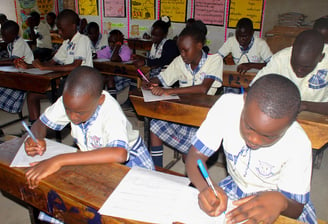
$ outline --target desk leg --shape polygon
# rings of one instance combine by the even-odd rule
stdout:
[[[55,103],[58,97],[57,96],[57,87],[56,80],[54,79],[52,80],[51,81],[51,99],[52,103]],[[61,135],[60,131],[56,131],[56,140],[57,142],[61,142]]]
[[[147,146],[149,151],[150,151],[150,145],[151,147],[150,140],[150,121],[151,119],[147,117],[144,117],[144,141],[146,145]]]

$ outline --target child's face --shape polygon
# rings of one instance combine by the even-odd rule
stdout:
[[[247,48],[249,44],[251,41],[253,35],[253,31],[249,29],[246,29],[242,27],[243,28],[238,28],[236,31],[236,38],[239,43],[243,48]]]
[[[165,37],[165,35],[162,29],[158,27],[156,27],[152,29],[151,34],[152,42],[156,44],[159,44]]]
[[[291,60],[290,62],[293,70],[298,78],[302,78],[306,76],[312,71],[314,70],[318,63],[322,60],[323,56],[322,54],[316,55],[312,54],[306,54],[306,52],[301,52],[294,47],[292,51]]]
[[[290,124],[290,119],[289,117],[274,119],[270,117],[261,111],[256,102],[249,102],[246,104],[245,102],[244,108],[241,115],[240,122],[240,131],[241,135],[245,142],[248,147],[255,150],[262,147],[267,147],[272,145],[278,141],[284,134],[288,128]]]
[[[16,35],[14,35],[7,30],[1,30],[1,33],[3,41],[8,44],[9,43],[13,42],[16,37]]]
[[[65,20],[64,18],[59,20],[58,19],[57,24],[58,32],[59,34],[64,40],[73,38],[73,37],[77,31],[77,25],[73,23],[72,24],[69,20]]]
[[[99,30],[98,30],[95,28],[91,28],[88,33],[88,36],[92,42],[97,42],[99,35]]]
[[[123,36],[117,35],[110,35],[108,39],[108,43],[109,47],[113,50],[115,46],[116,42],[120,42],[122,45],[123,41]]]
[[[77,125],[87,121],[93,115],[96,110],[98,105],[101,105],[104,101],[105,96],[103,95],[102,95],[98,98],[93,97],[88,94],[86,94],[82,96],[75,97],[71,95],[68,91],[64,91],[63,96],[63,101],[66,113],[69,118],[73,124]]]
[[[47,15],[46,18],[47,23],[50,25],[54,24],[55,22],[55,21],[52,16]]]
[[[202,53],[202,47],[203,47],[202,43],[198,43],[190,36],[183,36],[178,38],[178,48],[180,52],[180,54],[183,60],[186,64],[198,64]]]

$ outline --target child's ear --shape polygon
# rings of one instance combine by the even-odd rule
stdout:
[[[198,42],[196,46],[197,46],[197,49],[201,50],[203,48],[203,44],[200,42]]]
[[[100,94],[102,95],[100,96],[98,101],[98,105],[102,105],[103,104],[105,99],[105,95],[104,94]]]

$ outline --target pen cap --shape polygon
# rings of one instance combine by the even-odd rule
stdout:
[[[199,159],[197,161],[198,167],[199,167],[201,172],[205,179],[208,178],[209,178],[208,172],[206,170],[204,166],[202,161]]]

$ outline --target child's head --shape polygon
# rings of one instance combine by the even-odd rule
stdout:
[[[68,77],[65,83],[63,93],[63,101],[66,113],[73,124],[79,124],[87,121],[94,113],[99,105],[103,103],[105,99],[105,95],[102,95],[102,91],[104,83],[103,78],[99,72],[95,69],[87,66],[80,66],[73,70]]]
[[[178,48],[180,52],[180,54],[185,63],[190,64],[198,64],[200,59],[202,55],[202,49],[206,41],[206,36],[207,30],[205,25],[202,21],[198,20],[186,27],[180,32],[177,42]]]
[[[74,36],[77,31],[77,27],[79,23],[79,18],[77,14],[72,10],[68,9],[64,9],[64,10],[60,12],[57,18],[57,24],[58,32],[64,40],[69,39],[70,39]]]
[[[323,37],[320,33],[315,30],[306,30],[299,34],[296,38],[293,44],[291,59],[291,66],[297,77],[302,78],[309,74],[317,65],[323,58],[324,54],[322,53],[324,45],[324,41]]]
[[[18,35],[19,31],[19,26],[16,22],[9,20],[8,19],[1,27],[1,31],[2,37],[4,41],[4,42],[9,43],[13,42]]]
[[[243,47],[243,48],[247,48],[251,41],[254,33],[252,21],[248,18],[243,18],[239,20],[237,24],[235,34],[236,38],[239,43],[239,45]]]
[[[109,47],[113,50],[117,42],[120,42],[121,46],[123,43],[124,35],[119,30],[115,29],[116,30],[113,30],[109,33],[108,42]]]
[[[0,14],[0,24],[1,26],[8,20],[5,14],[1,13]]]
[[[90,22],[87,27],[87,34],[90,39],[92,42],[96,42],[98,41],[99,33],[100,33],[99,31],[99,27],[97,23],[95,22]]]
[[[29,26],[34,26],[32,27],[37,26],[40,24],[40,14],[34,11],[30,13],[30,16],[28,20]]]
[[[46,17],[46,20],[49,25],[52,26],[55,24],[56,20],[56,14],[53,12],[49,12]]]
[[[156,44],[158,44],[167,36],[168,32],[169,24],[161,20],[157,20],[152,26],[151,34],[152,42]]]
[[[326,17],[322,18],[320,18],[316,20],[313,26],[313,29],[316,30],[321,33],[324,37],[325,44],[326,43],[328,43],[328,18]]]
[[[244,106],[240,120],[240,133],[248,147],[252,149],[257,149],[261,147],[268,147],[280,140],[297,116],[301,103],[299,90],[293,82],[283,76],[275,74],[269,74],[260,78],[249,88],[248,92],[244,94],[245,100]]]

